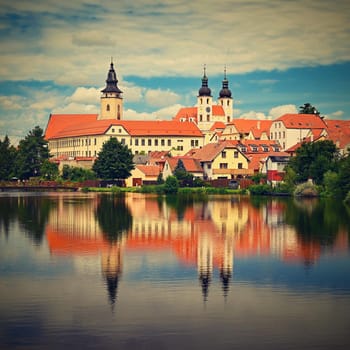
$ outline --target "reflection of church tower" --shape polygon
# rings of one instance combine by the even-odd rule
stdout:
[[[233,103],[232,94],[228,86],[228,81],[226,75],[226,66],[225,68],[224,75],[224,79],[222,82],[222,89],[220,90],[218,102],[223,108],[225,113],[225,117],[226,117],[225,123],[228,123],[232,121],[233,115]]]
[[[228,293],[229,289],[230,279],[232,278],[233,266],[233,242],[231,242],[225,241],[224,250],[220,267],[220,278],[222,285],[223,293],[224,297],[226,297]]]
[[[109,71],[107,77],[106,83],[106,87],[101,91],[101,96],[100,101],[101,109],[99,119],[115,119],[119,120],[122,119],[123,109],[123,100],[121,96],[122,92],[117,85],[118,81],[114,67],[113,62],[111,62]]]
[[[211,282],[213,266],[213,246],[212,242],[205,234],[202,238],[201,236],[198,243],[198,267],[199,279],[201,284],[204,301],[207,301],[209,286]]]
[[[102,272],[105,279],[110,301],[112,308],[115,304],[117,295],[117,291],[119,279],[122,271],[122,264],[121,247],[119,243],[110,246],[107,252],[102,252]]]

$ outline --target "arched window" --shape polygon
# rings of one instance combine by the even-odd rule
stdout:
[[[107,104],[106,109],[108,111],[110,111],[110,106],[111,105]]]

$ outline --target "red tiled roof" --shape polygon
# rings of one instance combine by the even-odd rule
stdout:
[[[328,139],[332,140],[339,148],[343,149],[348,145],[350,144],[350,120],[328,120],[328,119],[324,121],[327,125]]]
[[[122,120],[122,121],[113,119],[105,120],[97,120],[97,114],[91,115],[57,115],[51,115],[46,129],[45,136],[46,139],[51,139],[67,137],[94,135],[99,135],[103,134],[113,125],[122,127],[132,136],[194,136],[201,137],[203,135],[199,128],[193,123],[189,122],[184,122],[165,120],[167,121],[150,121]]]
[[[45,139],[51,139],[61,131],[75,125],[81,125],[86,123],[90,123],[96,120],[98,115],[96,114],[51,114],[46,128],[45,135]]]
[[[268,120],[248,119],[233,119],[228,125],[228,126],[233,125],[239,133],[244,133],[248,134],[251,130],[255,136],[259,136],[260,137],[262,132],[267,132],[268,134],[272,123],[272,120]]]
[[[225,129],[226,126],[225,123],[221,122],[216,122],[211,126],[210,131],[214,131],[219,129],[221,130]]]
[[[153,176],[155,177],[159,175],[160,171],[160,170],[159,166],[155,165],[136,165],[136,169],[137,168],[147,176]]]
[[[177,157],[171,157],[167,158],[167,161],[172,171],[175,169],[180,159],[182,161],[186,171],[189,172],[194,173],[203,172],[203,168],[202,168],[198,159],[195,159],[191,157],[184,156],[181,156]]]
[[[212,108],[212,115],[215,116],[225,116],[225,113],[223,107],[220,105],[213,105]]]
[[[187,121],[190,118],[195,118],[196,121],[197,119],[197,107],[184,107],[179,110],[173,120],[180,120],[180,118],[186,118]]]
[[[273,121],[274,122],[279,121],[283,122],[283,123],[286,128],[295,129],[323,129],[327,127],[325,123],[318,115],[312,114],[286,114],[282,116]]]

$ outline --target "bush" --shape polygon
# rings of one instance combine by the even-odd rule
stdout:
[[[318,196],[319,193],[318,192],[317,188],[312,182],[308,181],[300,184],[295,187],[294,194],[295,196],[312,197]]]
[[[179,183],[176,177],[174,176],[168,176],[165,182],[164,189],[164,190],[166,194],[176,194],[178,191],[179,187]]]
[[[346,205],[350,205],[350,191],[349,191],[346,196],[344,200],[344,202]]]
[[[253,195],[266,195],[270,194],[272,190],[270,186],[271,185],[264,184],[262,185],[253,185],[249,186],[249,192]]]

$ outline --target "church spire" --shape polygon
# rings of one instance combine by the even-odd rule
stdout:
[[[221,89],[219,94],[219,98],[231,98],[232,94],[228,86],[229,83],[227,79],[226,72],[226,67],[225,65],[224,72],[224,78],[222,82],[222,89]]]
[[[206,75],[206,65],[204,65],[204,72],[202,80],[202,85],[200,89],[199,90],[198,95],[201,96],[211,96],[211,90],[208,86],[208,79]]]
[[[113,59],[111,58],[110,68],[108,73],[106,81],[106,85],[105,89],[101,90],[102,93],[115,93],[119,96],[122,92],[118,87],[117,84],[118,82],[115,70],[114,69]]]

